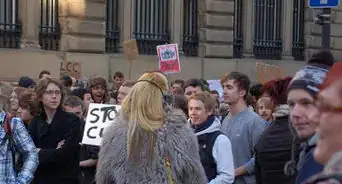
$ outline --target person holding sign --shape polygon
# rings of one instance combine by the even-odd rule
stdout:
[[[32,119],[28,129],[31,135],[33,141],[37,148],[39,156],[39,165],[35,173],[33,184],[62,184],[79,184],[79,175],[80,171],[79,166],[79,144],[81,136],[81,121],[76,115],[63,111],[61,105],[64,96],[62,84],[57,79],[49,78],[45,78],[40,80],[35,90],[40,107],[39,108],[39,114]]]
[[[131,89],[129,93],[123,101],[119,115],[111,126],[107,127],[103,138],[99,156],[98,168],[96,178],[97,184],[119,183],[134,184],[140,183],[177,184],[207,184],[206,176],[200,161],[196,136],[188,125],[184,113],[171,107],[172,106],[164,101],[164,95],[168,90],[168,84],[167,77],[163,74],[159,72],[147,72],[142,75]]]

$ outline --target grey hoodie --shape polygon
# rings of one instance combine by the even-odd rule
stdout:
[[[187,126],[187,122],[184,114],[179,110],[173,110],[167,109],[164,127],[156,131],[157,136],[154,159],[150,165],[147,164],[144,156],[147,146],[143,147],[142,153],[139,159],[142,162],[138,164],[131,164],[127,159],[126,139],[127,127],[127,123],[121,116],[116,120],[112,126],[108,127],[104,136],[102,146],[99,155],[99,160],[96,178],[97,184],[169,184],[168,170],[164,160],[165,155],[169,156],[171,163],[173,184],[206,184],[207,181],[205,173],[200,161],[197,139],[191,128]]]

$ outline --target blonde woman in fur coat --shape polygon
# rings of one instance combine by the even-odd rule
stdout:
[[[104,136],[101,149],[99,155],[99,160],[96,178],[97,184],[206,184],[207,180],[204,170],[201,164],[198,150],[197,139],[192,129],[187,126],[187,121],[183,113],[179,110],[173,109],[163,102],[164,95],[168,90],[168,82],[166,76],[159,72],[149,72],[143,74],[138,80],[122,103],[121,113],[112,126],[108,127]]]

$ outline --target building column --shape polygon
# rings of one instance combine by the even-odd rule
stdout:
[[[179,51],[182,51],[182,40],[183,33],[182,35],[183,25],[184,11],[183,2],[185,0],[174,0],[170,2],[170,9],[169,13],[170,21],[170,30],[172,30],[170,33],[170,39],[172,43],[177,43],[179,48]]]
[[[106,1],[104,0],[88,1],[90,0],[65,0],[60,2],[60,10],[59,16],[61,29],[61,33],[60,50],[66,52],[66,51],[75,52],[100,53],[105,53],[105,38],[106,32],[105,28],[106,10]]]
[[[283,6],[284,8],[282,9],[283,13],[283,22],[282,26],[283,34],[282,32],[283,48],[283,58],[286,59],[293,59],[292,54],[292,49],[293,31],[293,0],[289,1],[283,1]]]
[[[200,0],[198,6],[199,32],[199,41],[200,39],[199,48],[199,56],[207,58],[218,58],[229,59],[233,57],[233,41],[234,37],[233,33],[234,25],[234,0],[224,0],[226,1],[218,0]]]
[[[40,10],[41,6],[41,1],[39,0],[20,0],[19,3],[19,15],[21,22],[22,26],[21,47],[22,48],[36,49],[40,49],[39,40],[39,31],[41,12]]]
[[[125,41],[126,40],[132,39],[133,35],[134,15],[133,8],[134,10],[134,2],[132,2],[136,0],[123,0],[121,1],[123,6],[122,6],[124,11],[122,11],[122,19],[119,19],[124,23],[120,24],[122,25],[121,31],[123,40]]]
[[[255,0],[243,0],[243,10],[245,13],[243,18],[244,34],[244,52],[247,57],[253,57],[253,41],[254,35],[253,37],[254,29],[254,25],[255,21],[254,16],[254,9],[253,5],[254,3],[253,1]]]

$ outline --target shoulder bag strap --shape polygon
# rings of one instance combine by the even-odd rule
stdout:
[[[172,175],[171,164],[170,159],[167,157],[165,157],[165,161],[168,173],[168,176],[170,184],[174,184]]]

